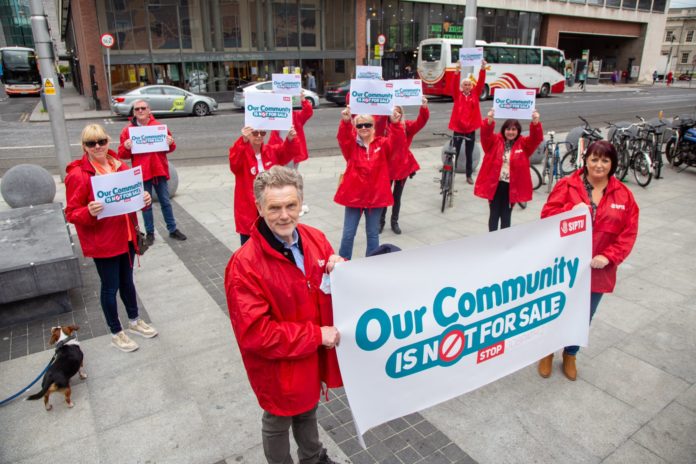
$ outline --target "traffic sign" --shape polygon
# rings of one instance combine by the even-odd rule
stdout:
[[[108,33],[101,34],[100,41],[102,45],[103,46],[107,48],[111,48],[114,45],[115,41],[114,36]]]
[[[381,35],[378,35],[377,41],[379,45],[385,45],[386,41],[386,38],[384,34],[379,34]]]

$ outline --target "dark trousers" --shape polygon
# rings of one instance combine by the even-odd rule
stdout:
[[[403,191],[407,178],[399,180],[393,180],[392,182],[394,203],[391,210],[391,224],[398,223],[401,204],[401,199]],[[387,208],[385,207],[382,212],[380,224],[385,224]]]
[[[300,464],[315,464],[319,459],[323,446],[319,439],[318,426],[316,414],[317,406],[308,411],[294,416],[276,416],[264,410],[262,421],[262,438],[265,457],[269,464],[293,464],[290,454],[289,430],[292,426],[293,435],[298,447],[298,456]]]
[[[490,214],[489,217],[489,231],[493,231],[498,230],[498,225],[500,222],[500,228],[502,229],[510,227],[511,221],[512,206],[509,200],[509,182],[499,182],[493,200],[489,201]]]
[[[468,138],[465,142],[465,161],[466,165],[465,169],[467,178],[471,177],[473,172],[472,164],[473,160],[473,152],[475,144],[475,131],[468,133],[464,133],[454,132],[454,136],[464,136]],[[465,140],[461,138],[456,138],[454,143],[457,154],[459,154],[461,148],[462,142]]]
[[[138,318],[138,310],[135,286],[134,287],[132,266],[134,255],[134,248],[131,242],[129,246],[129,252],[111,258],[93,258],[101,281],[101,288],[100,297],[102,309],[108,326],[112,334],[119,333],[122,329],[118,316],[116,295],[118,291],[125,307],[129,319],[134,320]]]

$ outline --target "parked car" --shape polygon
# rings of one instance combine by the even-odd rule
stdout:
[[[683,73],[685,74],[681,74],[678,78],[679,81],[689,81],[692,79],[692,75],[688,73]]]
[[[350,89],[350,80],[346,80],[341,82],[337,84],[327,86],[325,94],[325,99],[336,104],[340,106],[346,106],[346,97]]]
[[[235,89],[233,101],[234,105],[239,108],[244,108],[245,101],[244,94],[246,92],[259,92],[272,93],[272,81],[264,81],[262,82],[253,82],[240,86]],[[305,98],[311,102],[313,108],[316,108],[320,106],[319,96],[316,92],[306,89],[302,89],[305,95]],[[300,107],[299,98],[293,98],[293,107]]]
[[[147,85],[112,97],[110,106],[113,113],[123,116],[132,116],[134,101],[141,100],[147,101],[154,115],[175,114],[191,114],[197,116],[205,116],[218,110],[218,104],[216,100],[210,97],[195,94],[174,86],[164,85]]]

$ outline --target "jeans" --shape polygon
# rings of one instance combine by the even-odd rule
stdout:
[[[600,301],[604,294],[600,293],[592,292],[590,302],[590,323],[595,313]],[[576,355],[579,350],[580,346],[567,346],[564,350],[565,353],[571,355]]]
[[[512,206],[509,200],[509,183],[500,181],[496,190],[493,200],[489,201],[489,207],[490,211],[489,218],[489,231],[494,231],[498,229],[499,221],[500,223],[500,229],[509,228],[511,224],[511,220]]]
[[[475,144],[475,131],[468,133],[464,133],[454,132],[454,136],[464,136],[468,138],[465,142],[465,162],[466,166],[465,170],[467,178],[472,177],[473,169],[472,165],[473,161],[473,152]],[[454,140],[454,144],[458,157],[460,152],[461,146],[464,139],[458,138]],[[456,163],[455,166],[456,169]]]
[[[354,240],[362,213],[365,212],[366,220],[366,233],[367,241],[366,256],[379,247],[379,223],[383,208],[368,208],[364,209],[360,208],[345,207],[343,232],[339,251],[339,255],[346,259],[351,259],[352,255]]]
[[[168,182],[164,176],[160,176],[144,181],[144,188],[151,196],[153,187],[155,188],[161,208],[168,232],[173,233],[177,228],[169,196],[168,187]],[[149,207],[142,210],[143,218],[145,225],[146,233],[154,234],[154,228],[153,209],[154,203]]]
[[[288,464],[293,462],[290,455],[289,430],[291,426],[294,438],[298,446],[298,456],[300,464],[313,464],[317,462],[321,453],[323,446],[319,438],[316,413],[317,406],[308,411],[294,416],[278,416],[264,411],[262,419],[262,441],[265,456],[269,464]]]
[[[391,224],[398,223],[400,210],[402,193],[405,186],[406,180],[409,178],[405,178],[400,180],[392,180],[393,189],[393,193],[394,203],[392,207],[391,216]],[[387,208],[385,207],[382,212],[380,222],[380,224],[384,224],[386,219]]]
[[[108,326],[113,335],[123,330],[118,316],[116,294],[118,291],[127,313],[129,320],[138,320],[138,310],[135,286],[133,280],[133,270],[132,266],[134,255],[134,247],[130,242],[128,252],[111,258],[93,258],[101,281],[101,288],[100,297],[102,309]]]

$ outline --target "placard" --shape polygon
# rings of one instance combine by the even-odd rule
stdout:
[[[506,89],[496,88],[494,94],[494,101],[493,108],[496,119],[532,119],[532,114],[535,108],[536,91],[532,89]]]
[[[393,102],[394,96],[392,83],[387,81],[378,80],[356,79],[352,79],[350,89],[350,108],[352,114],[391,115],[393,110]]]
[[[536,362],[543,357],[568,345],[587,345],[589,328],[592,228],[588,209],[570,211],[545,219],[438,245],[339,263],[330,275],[335,325],[342,336],[337,352],[345,389],[359,439],[369,429],[390,420],[416,412],[476,389]]]
[[[356,78],[357,79],[379,80],[382,79],[382,66],[369,66],[357,65]]]
[[[131,154],[135,154],[161,152],[169,152],[169,146],[166,140],[168,133],[166,125],[154,125],[152,126],[137,126],[129,127],[129,137],[132,143]]]
[[[459,60],[462,67],[480,67],[483,59],[483,47],[475,47],[473,48],[460,48],[459,53]]]
[[[131,169],[110,174],[102,175],[96,175],[91,177],[92,188],[95,200],[103,204],[104,208],[97,218],[98,219],[120,215],[138,211],[145,206],[143,193],[144,189],[142,177],[142,168],[139,166]]]
[[[249,91],[245,93],[245,126],[251,127],[255,129],[282,130],[289,130],[292,125],[292,96],[288,95]]]
[[[393,86],[392,88],[394,95],[393,104],[396,106],[418,106],[422,105],[423,90],[422,89],[422,83],[420,79],[402,79],[398,80],[387,81]]]
[[[300,95],[302,90],[301,85],[301,76],[298,74],[280,74],[274,73],[272,76],[272,84],[273,92],[279,94]]]

